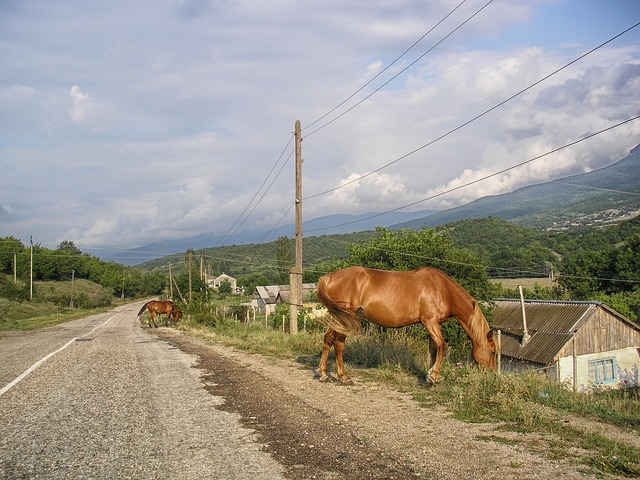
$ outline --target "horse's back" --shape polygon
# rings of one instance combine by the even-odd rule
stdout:
[[[397,316],[414,323],[424,316],[454,316],[459,313],[467,315],[472,307],[472,297],[457,283],[445,273],[436,268],[428,267],[405,271],[388,271],[357,266],[353,266],[333,272],[327,276],[323,288],[325,296],[338,303],[347,304],[353,309],[361,308],[364,314],[370,318],[385,317],[384,324]]]
[[[323,278],[327,278],[327,288],[335,295],[348,295],[356,291],[369,295],[379,290],[395,294],[401,292],[411,295],[416,295],[425,290],[441,290],[445,289],[456,290],[456,285],[459,289],[458,284],[442,271],[432,267],[421,268],[408,271],[389,271],[358,266],[354,266],[336,271]]]

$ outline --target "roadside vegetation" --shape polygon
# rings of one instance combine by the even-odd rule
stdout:
[[[551,383],[535,373],[503,374],[479,370],[472,365],[464,348],[450,349],[443,366],[445,381],[433,387],[428,387],[425,381],[428,359],[428,341],[408,329],[392,330],[369,328],[360,335],[348,338],[344,354],[348,374],[358,382],[374,381],[411,394],[425,408],[445,408],[461,421],[477,423],[491,422],[500,425],[498,433],[477,440],[522,445],[548,457],[574,462],[581,469],[603,475],[640,478],[640,448],[615,434],[606,435],[607,428],[640,439],[640,388],[634,387],[618,390],[594,389],[586,394],[575,393],[567,386]],[[245,322],[223,313],[220,304],[217,312],[206,323],[187,319],[176,327],[185,333],[211,343],[221,344],[253,353],[290,359],[315,370],[319,364],[324,329],[316,325],[293,336],[261,320]],[[336,372],[333,350],[330,357],[330,372]],[[511,431],[528,434],[515,436]]]
[[[574,462],[600,476],[640,477],[640,391],[637,386],[614,391],[596,388],[585,394],[576,394],[564,385],[551,384],[536,374],[496,374],[471,367],[469,339],[455,321],[447,322],[442,329],[449,348],[442,370],[446,380],[432,388],[426,388],[428,337],[421,325],[391,331],[366,323],[362,334],[348,339],[344,355],[349,374],[357,380],[383,382],[409,393],[426,408],[445,408],[462,421],[498,423],[502,433],[478,440],[521,443],[541,453]],[[640,217],[605,229],[582,229],[562,234],[537,232],[494,219],[468,220],[437,229],[391,231],[381,228],[367,234],[309,239],[309,254],[304,269],[304,282],[315,282],[322,274],[354,264],[397,271],[433,265],[449,274],[486,306],[493,298],[518,296],[517,284],[525,285],[525,296],[530,299],[600,300],[637,322],[640,314]],[[0,322],[0,329],[14,329],[48,325],[86,314],[82,309],[107,308],[118,300],[167,295],[169,288],[164,258],[152,270],[126,269],[120,265],[103,262],[77,251],[71,242],[63,242],[56,251],[41,252],[33,299],[29,301],[23,261],[19,263],[17,283],[11,274],[16,246],[25,254],[25,246],[10,237],[1,242],[0,305],[6,314]],[[189,251],[174,258],[174,297],[189,299],[188,305],[180,302],[184,317],[177,328],[190,335],[255,353],[292,359],[312,368],[318,367],[324,330],[320,321],[301,315],[298,319],[298,335],[288,335],[289,307],[280,304],[274,316],[253,318],[246,304],[250,298],[233,294],[227,284],[217,293],[211,292],[195,274],[190,280],[188,271],[198,272],[198,256]],[[242,255],[228,255],[230,260],[215,271],[231,274],[249,294],[256,285],[286,283],[292,243],[284,238],[266,246],[242,248]],[[75,271],[76,306],[70,309],[70,272]],[[526,276],[534,280],[511,282],[508,277],[516,278]],[[609,435],[607,428],[614,429],[619,435]],[[256,260],[255,254],[272,256]],[[187,258],[194,262],[189,270]],[[512,432],[532,434],[514,436]]]

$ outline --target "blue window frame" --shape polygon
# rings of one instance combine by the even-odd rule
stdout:
[[[615,358],[607,358],[603,359],[589,361],[588,367],[589,369],[589,381],[598,384],[616,382]]]

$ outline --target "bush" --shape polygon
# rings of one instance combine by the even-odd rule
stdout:
[[[0,275],[0,297],[19,301],[26,300],[30,300],[30,290],[28,285],[20,283],[15,283],[7,277],[3,275]]]

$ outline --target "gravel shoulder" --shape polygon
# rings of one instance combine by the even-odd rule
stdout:
[[[475,478],[529,479],[533,480],[554,478],[575,479],[596,478],[574,462],[571,454],[560,457],[549,455],[549,437],[503,431],[496,424],[468,424],[456,420],[443,410],[422,408],[410,396],[374,382],[360,382],[355,374],[355,386],[345,386],[337,382],[319,383],[313,369],[292,361],[241,352],[224,346],[209,344],[171,329],[160,328],[152,332],[169,343],[195,356],[202,381],[209,392],[226,400],[216,408],[239,414],[244,425],[256,431],[265,450],[287,469],[285,475],[289,478],[409,479],[414,478],[448,479]],[[637,434],[624,440],[637,441]]]

